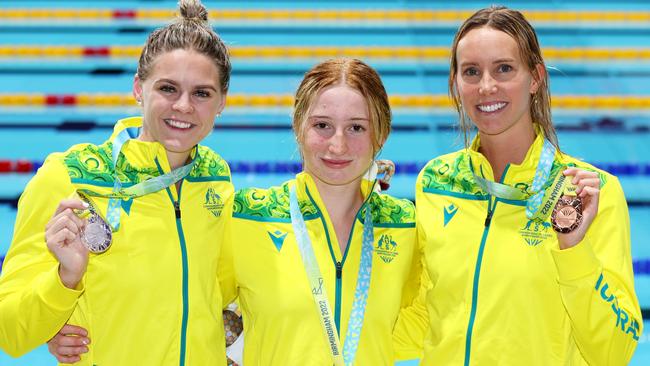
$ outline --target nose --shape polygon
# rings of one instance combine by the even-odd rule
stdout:
[[[193,107],[191,101],[189,93],[181,93],[181,95],[174,102],[172,106],[172,108],[176,111],[183,113],[189,113],[193,111]]]
[[[329,149],[330,152],[337,155],[341,155],[347,152],[347,142],[346,137],[343,131],[336,131],[330,140]]]
[[[488,72],[484,73],[480,81],[479,88],[479,94],[484,95],[488,95],[497,91],[496,81],[494,79]]]

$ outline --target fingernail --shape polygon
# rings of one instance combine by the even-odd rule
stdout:
[[[87,202],[83,201],[82,200],[82,204],[84,208],[88,208],[89,206],[89,204]]]
[[[84,345],[88,345],[88,343],[89,343],[87,339],[83,338],[85,339],[82,339],[82,344]]]

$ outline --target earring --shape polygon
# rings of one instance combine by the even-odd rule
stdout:
[[[141,99],[137,99],[136,101],[139,106],[142,106],[142,102]]]

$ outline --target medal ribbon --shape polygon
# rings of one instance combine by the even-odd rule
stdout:
[[[147,194],[159,191],[168,187],[180,180],[190,173],[196,162],[194,158],[191,163],[175,169],[165,174],[147,180],[123,189],[117,173],[117,160],[120,152],[124,144],[131,139],[137,137],[139,128],[131,127],[123,130],[115,137],[113,144],[112,159],[115,172],[115,178],[112,192],[108,194],[103,194],[88,190],[81,190],[79,191],[90,196],[106,197],[109,198],[107,213],[107,220],[113,231],[119,230],[122,199],[126,199],[143,196]]]
[[[532,220],[537,219],[544,221],[549,217],[560,198],[564,195],[576,196],[575,195],[576,186],[571,183],[572,177],[563,175],[560,170],[556,176],[551,186],[547,190],[548,194],[543,195],[543,198],[535,211],[529,217],[527,211],[527,217]]]
[[[363,233],[361,259],[355,291],[354,301],[348,324],[342,357],[340,342],[324,285],[324,281],[317,262],[305,223],[304,218],[300,210],[297,198],[296,187],[292,186],[290,190],[290,211],[292,224],[297,243],[312,291],[316,307],[336,366],[349,366],[353,364],[357,351],[364,318],[371,276],[374,235],[370,210],[370,206],[366,204]]]
[[[545,140],[537,165],[535,174],[531,188],[532,193],[530,196],[521,190],[508,185],[488,180],[473,173],[475,182],[485,191],[494,196],[505,199],[526,201],[526,216],[530,219],[537,218],[541,218],[545,219],[550,213],[541,214],[538,212],[541,206],[546,205],[549,200],[545,195],[546,191],[542,188],[549,178],[556,150],[549,140]],[[555,182],[557,182],[563,174],[560,172],[555,178]],[[558,196],[555,200],[555,204],[560,196],[565,186],[563,185]],[[563,179],[560,182],[561,184],[567,180]],[[553,192],[556,189],[554,184]]]

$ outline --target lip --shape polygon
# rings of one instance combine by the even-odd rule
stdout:
[[[166,127],[175,131],[179,131],[181,132],[193,130],[192,129],[197,126],[194,123],[186,121],[182,119],[179,119],[171,117],[172,118],[164,118],[162,119],[163,123]],[[182,124],[189,124],[189,127],[184,127],[186,128],[175,126],[169,123],[169,121],[173,121]]]
[[[488,114],[497,113],[502,111],[507,107],[509,103],[508,102],[500,101],[494,101],[490,102],[484,102],[476,105],[476,109],[481,113]]]
[[[327,166],[331,168],[339,169],[344,168],[351,164],[353,160],[341,159],[333,159],[321,158],[321,161]]]

